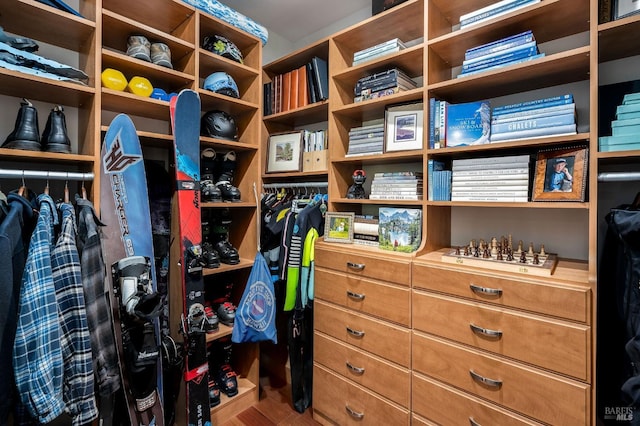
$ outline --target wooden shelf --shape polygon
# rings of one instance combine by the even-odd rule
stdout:
[[[250,407],[255,403],[254,398],[255,391],[258,385],[257,383],[253,383],[246,378],[238,377],[238,394],[235,396],[230,398],[221,392],[221,404],[211,409],[211,424],[214,425],[222,424],[232,418],[237,414],[245,409]]]
[[[262,177],[264,180],[279,179],[285,178],[310,177],[315,177],[326,178],[327,170],[322,170],[320,171],[294,172],[271,173],[267,174],[263,174]]]
[[[590,137],[589,133],[579,133],[575,135],[566,136],[555,136],[533,139],[523,139],[514,141],[498,142],[481,145],[460,147],[433,149],[427,149],[428,155],[432,156],[445,155],[450,158],[453,154],[459,154],[462,156],[472,156],[472,153],[499,150],[519,150],[525,152],[530,152],[532,147],[541,147],[554,146],[562,144],[575,143],[583,142],[587,145]]]
[[[170,117],[169,112],[169,102],[150,98],[146,98],[127,92],[113,90],[102,87],[102,109],[110,111],[126,113],[132,115],[160,120],[169,121]]]
[[[478,207],[503,208],[507,207],[514,208],[528,208],[557,209],[589,209],[589,203],[585,202],[474,202],[452,201],[427,201],[426,204],[430,206],[465,207]]]
[[[325,100],[284,112],[269,115],[263,118],[263,120],[267,126],[279,125],[293,128],[320,122],[327,121],[328,113],[328,101]]]
[[[194,35],[187,32],[182,33],[185,22],[189,20],[195,13],[195,8],[180,0],[155,0],[152,6],[145,2],[126,0],[104,0],[102,3],[103,9],[113,12],[136,21],[143,27],[149,27],[161,32],[179,37],[188,42],[194,43]]]
[[[95,92],[94,88],[75,83],[59,81],[11,70],[0,68],[0,87],[2,87],[2,94],[17,97],[74,107],[87,107],[92,103]]]
[[[202,109],[206,111],[215,109],[224,111],[235,117],[238,115],[248,114],[249,113],[254,114],[258,113],[260,108],[257,104],[219,94],[203,89],[198,89],[202,104]]]
[[[397,67],[404,71],[411,78],[423,76],[422,62],[423,64],[424,45],[421,43],[417,45],[407,48],[396,53],[374,59],[366,62],[346,69],[334,75],[333,78],[341,83],[355,87],[356,82],[364,75],[372,74],[370,70],[373,66],[377,69],[388,69]]]
[[[233,331],[233,327],[232,326],[228,326],[221,323],[219,323],[219,328],[217,332],[213,333],[209,333],[207,334],[206,339],[207,343],[210,343],[219,339],[226,336],[231,335]]]
[[[236,141],[231,141],[220,139],[201,136],[201,146],[216,147],[220,147],[224,149],[239,151],[255,151],[259,149],[258,145],[253,144],[240,142]]]
[[[0,157],[14,161],[23,161],[31,163],[49,163],[53,161],[57,163],[65,164],[67,168],[71,165],[90,166],[94,161],[94,157],[91,155],[86,155],[59,153],[36,151],[20,150],[16,149],[0,148]]]
[[[253,266],[254,260],[245,259],[241,258],[239,264],[232,265],[221,263],[219,268],[203,268],[203,276],[214,275],[236,270],[249,269]]]
[[[347,204],[370,205],[395,205],[412,206],[421,207],[423,203],[423,200],[381,200],[359,199],[333,198],[329,198],[329,202],[334,203]]]
[[[598,60],[601,63],[633,56],[640,55],[640,41],[636,36],[640,31],[640,15],[634,15],[629,17],[602,24],[598,26]]]
[[[226,58],[203,49],[199,49],[200,61],[200,77],[205,78],[210,74],[214,72],[225,72],[231,75],[235,80],[239,80],[249,78],[255,78],[259,75],[259,71],[255,69]]]
[[[367,155],[351,157],[344,157],[331,159],[331,162],[337,164],[353,164],[373,162],[378,164],[401,163],[418,161],[422,161],[423,153],[421,150],[410,150],[412,151],[391,152],[374,155]]]
[[[356,103],[352,103],[333,109],[332,114],[342,117],[346,117],[358,121],[363,121],[383,118],[386,106],[391,104],[415,101],[420,101],[423,99],[424,91],[422,88],[418,88],[383,97],[369,100]]]

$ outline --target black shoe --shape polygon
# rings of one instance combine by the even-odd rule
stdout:
[[[71,153],[71,145],[67,133],[66,121],[62,106],[55,106],[50,113],[44,130],[42,135],[41,142],[43,150],[50,152],[65,153]]]
[[[238,394],[237,374],[232,368],[229,364],[223,364],[218,368],[217,375],[217,380],[219,385],[221,389],[228,397],[232,397]]]
[[[233,151],[229,151],[223,156],[218,158],[218,168],[219,173],[216,181],[216,185],[220,190],[224,201],[237,202],[241,202],[241,194],[238,188],[233,185],[233,181],[237,164],[236,159],[236,153]]]
[[[15,123],[14,129],[7,137],[1,148],[8,148],[26,150],[37,151],[41,150],[40,136],[38,124],[38,117],[37,110],[29,100],[23,98]]]
[[[208,384],[209,400],[209,404],[210,408],[212,408],[220,404],[221,399],[220,398],[220,388],[218,384],[215,379],[211,379]]]
[[[224,239],[217,242],[214,247],[218,253],[220,257],[222,263],[234,265],[240,263],[240,258],[237,249],[234,248],[228,240]]]
[[[211,243],[206,242],[202,244],[203,255],[202,253],[202,259],[206,268],[218,268],[220,265],[220,259],[218,253],[214,249]]]
[[[219,321],[223,324],[231,327],[234,323],[236,314],[237,307],[232,303],[227,301],[219,305],[217,309],[217,314]]]
[[[222,194],[219,188],[214,184],[212,180],[207,179],[200,182],[201,197],[203,202],[223,202]]]

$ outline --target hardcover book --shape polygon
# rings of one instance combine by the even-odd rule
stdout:
[[[538,108],[530,110],[492,116],[492,124],[497,123],[501,123],[520,120],[523,119],[537,118],[570,113],[576,114],[575,103],[571,103],[555,106]]]
[[[382,207],[379,210],[379,247],[382,249],[408,253],[416,251],[421,243],[422,221],[422,209]]]
[[[463,64],[462,69],[463,73],[471,72],[499,65],[507,65],[512,62],[538,54],[538,48],[534,41],[530,46],[523,46],[507,52],[502,52],[494,56],[486,58],[478,58],[470,63]]]
[[[503,0],[485,7],[460,16],[460,27],[463,28],[469,25],[497,17],[517,9],[541,1],[539,0]]]
[[[496,53],[501,53],[507,49],[523,45],[536,40],[531,30],[529,30],[524,32],[488,43],[469,49],[465,52],[465,61],[470,60],[487,55],[490,55]]]
[[[550,97],[517,103],[494,107],[492,111],[493,116],[497,115],[528,110],[543,107],[555,106],[557,105],[573,103],[574,99],[572,94],[565,94],[563,95]]]
[[[489,100],[455,104],[449,104],[447,109],[446,130],[446,146],[449,147],[479,145],[489,143],[491,125],[490,124],[491,110]]]
[[[525,118],[520,120],[503,123],[491,124],[491,132],[492,136],[501,133],[520,131],[549,127],[561,126],[564,125],[575,124],[575,116],[573,113],[561,114],[537,118]]]
[[[546,137],[554,135],[558,135],[577,134],[577,129],[576,124],[569,124],[567,125],[563,125],[523,130],[511,132],[499,133],[491,136],[491,142],[497,142],[522,139]]]

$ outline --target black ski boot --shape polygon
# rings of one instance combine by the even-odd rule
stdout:
[[[233,185],[233,180],[236,168],[236,155],[234,151],[229,151],[222,157],[218,159],[218,169],[219,173],[217,177],[216,184],[221,193],[223,201],[234,202],[241,202],[241,194],[238,188]]]
[[[71,153],[71,147],[69,138],[67,134],[67,130],[66,121],[62,106],[55,106],[50,113],[44,130],[42,135],[41,142],[44,151],[62,153]]]
[[[233,283],[229,282],[222,288],[217,287],[213,291],[213,297],[211,300],[212,305],[215,309],[220,322],[225,325],[232,327],[234,323],[236,314],[237,307],[232,302],[232,297]]]
[[[205,268],[216,268],[220,267],[220,258],[216,250],[214,250],[213,246],[210,242],[206,242],[202,244],[202,258]]]
[[[37,110],[29,100],[23,98],[15,123],[14,129],[7,137],[1,148],[8,148],[25,150],[40,151],[41,149],[40,136],[38,124],[38,117]]]
[[[211,346],[210,367],[210,375],[216,379],[221,391],[225,393],[228,397],[232,397],[238,394],[237,374],[231,366],[231,360],[232,344],[230,336],[225,336],[215,341]]]
[[[205,148],[201,153],[201,183],[200,181],[201,197],[203,202],[222,202],[222,196],[220,190],[215,184],[216,174],[216,153],[214,149],[210,148]]]
[[[229,226],[231,223],[231,218],[229,209],[222,209],[220,210],[216,210],[211,220],[211,235],[210,240],[212,243],[214,248],[218,253],[222,263],[235,265],[239,263],[240,259],[238,251],[228,240],[229,230]]]

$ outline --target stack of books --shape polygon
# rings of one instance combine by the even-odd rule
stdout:
[[[384,56],[390,53],[397,52],[406,48],[406,46],[399,38],[395,38],[376,45],[369,48],[358,51],[355,52],[352,67],[379,57]]]
[[[384,138],[384,123],[378,124],[352,128],[349,132],[349,144],[346,156],[348,157],[355,156],[383,154]]]
[[[556,96],[497,107],[493,109],[491,121],[491,142],[501,142],[511,140],[525,139],[557,135],[576,134],[577,130],[576,119],[576,109],[574,99],[572,94]]]
[[[379,200],[421,200],[423,188],[423,176],[422,172],[400,171],[402,172],[381,172],[375,173],[371,185],[371,191],[368,199]]]
[[[469,49],[465,53],[465,58],[463,61],[461,73],[457,76],[458,78],[519,63],[528,61],[545,56],[545,54],[539,52],[537,44],[531,30],[517,34]]]
[[[303,144],[303,152],[308,152],[319,151],[327,149],[327,144],[328,134],[327,130],[317,130],[313,131],[307,130],[302,130],[303,134],[302,136]]]
[[[529,169],[530,157],[527,153],[523,155],[481,158],[459,159],[453,160],[452,165],[451,201],[502,202],[527,202],[529,191]]]
[[[379,243],[378,228],[379,220],[377,216],[369,215],[355,215],[353,228],[354,234],[354,244],[357,244],[378,247]]]
[[[521,8],[540,2],[540,0],[503,0],[460,16],[460,29],[463,29],[472,25],[478,24],[495,18],[515,11]]]
[[[612,136],[599,137],[599,150],[605,152],[627,150],[636,150],[640,149],[640,92],[624,95],[622,104],[617,106],[616,111],[616,120],[611,122],[612,132]]]
[[[489,143],[490,133],[491,108],[488,100],[454,104],[434,98],[430,98],[429,115],[429,147],[433,149],[448,147],[469,146]]]
[[[372,99],[397,93],[404,91],[413,89],[418,87],[417,83],[406,74],[405,72],[398,68],[393,68],[388,70],[376,73],[362,78],[358,80],[354,89],[355,95],[354,102],[360,102],[365,100]]]

